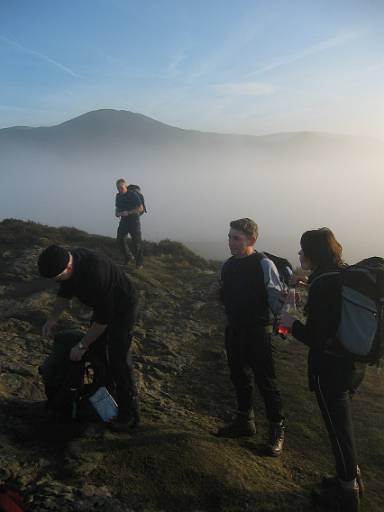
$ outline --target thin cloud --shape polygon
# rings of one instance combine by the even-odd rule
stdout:
[[[12,47],[16,48],[26,54],[31,55],[52,65],[76,78],[80,78],[80,76],[70,69],[59,62],[45,55],[30,48],[24,46],[15,41],[0,35],[0,41],[2,41],[8,45]]]
[[[283,57],[246,75],[246,78],[266,73],[274,70],[280,67],[285,66],[305,58],[335,47],[341,46],[362,36],[366,32],[363,30],[358,31],[348,31],[340,33],[333,37],[322,41],[314,45],[310,46],[295,54]]]
[[[179,72],[179,67],[182,62],[187,58],[187,54],[184,50],[180,50],[173,56],[167,68],[167,72],[170,77],[173,78],[177,76]]]
[[[223,94],[228,94],[244,96],[265,96],[274,94],[278,89],[277,87],[271,84],[264,83],[258,82],[240,82],[238,83],[232,83],[218,84],[213,86],[216,91]]]

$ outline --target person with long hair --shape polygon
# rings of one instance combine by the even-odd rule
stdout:
[[[328,434],[336,465],[336,476],[325,476],[320,485],[312,491],[312,498],[317,504],[344,511],[354,512],[359,510],[359,499],[363,492],[363,484],[357,460],[351,410],[350,398],[362,381],[366,365],[359,364],[333,348],[341,313],[341,288],[339,273],[346,266],[342,258],[342,247],[329,228],[321,228],[304,232],[301,238],[299,256],[302,270],[310,270],[308,298],[305,309],[306,317],[305,324],[286,312],[281,315],[281,324],[291,330],[293,336],[309,347],[308,366],[310,389],[315,393]]]

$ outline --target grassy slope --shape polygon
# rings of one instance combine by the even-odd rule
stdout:
[[[143,313],[135,335],[135,355],[143,407],[143,424],[132,436],[106,434],[103,439],[84,439],[78,441],[78,449],[83,452],[85,461],[89,454],[97,454],[102,463],[88,469],[80,461],[76,470],[62,472],[58,466],[56,478],[63,484],[75,486],[93,485],[109,487],[112,495],[135,510],[202,510],[223,511],[248,510],[289,512],[312,510],[308,496],[310,487],[316,483],[324,472],[332,472],[333,464],[324,428],[313,395],[307,390],[306,371],[306,348],[297,343],[275,339],[277,370],[288,420],[287,441],[284,455],[280,460],[262,457],[261,445],[266,428],[263,408],[257,395],[255,401],[258,432],[254,438],[242,441],[217,439],[212,434],[220,423],[228,419],[234,408],[234,401],[223,349],[222,331],[223,319],[212,289],[215,279],[208,265],[186,253],[181,256],[168,245],[167,253],[161,253],[155,245],[148,247],[144,271],[132,275],[144,299]],[[360,392],[353,400],[354,417],[361,464],[367,486],[363,511],[380,511],[384,495],[384,400],[384,379],[374,369],[370,369]],[[116,258],[113,240],[102,237],[90,237],[77,231],[48,229],[38,225],[18,223],[19,235],[12,234],[12,223],[0,231],[1,250],[11,247],[20,249],[54,240],[71,244],[100,248]]]
[[[293,341],[287,343],[278,338],[274,341],[279,379],[288,419],[287,443],[284,456],[278,460],[262,457],[261,445],[266,428],[263,408],[257,396],[255,401],[258,429],[255,439],[238,441],[216,439],[212,435],[220,421],[227,419],[233,410],[233,393],[229,379],[220,331],[213,331],[210,335],[194,339],[179,343],[177,349],[181,355],[189,354],[189,364],[180,374],[167,384],[166,392],[171,398],[165,414],[160,422],[147,421],[139,432],[130,439],[120,439],[117,445],[106,443],[113,456],[106,459],[106,466],[92,475],[96,482],[104,480],[112,472],[114,490],[128,503],[135,507],[171,510],[243,510],[288,511],[311,510],[308,494],[311,487],[318,482],[323,473],[333,471],[333,463],[326,435],[314,396],[308,391],[306,372],[306,348]],[[363,511],[379,511],[384,497],[383,478],[384,434],[384,379],[375,369],[370,368],[361,391],[353,400],[354,417],[361,464],[367,485]],[[209,290],[214,276],[197,277],[193,269],[173,271],[174,278],[191,283],[194,291],[183,306],[208,296],[209,300],[193,317],[198,324],[212,326],[223,320]],[[148,265],[146,271],[148,277],[156,275],[156,269]],[[176,414],[171,405],[176,402],[184,414]]]

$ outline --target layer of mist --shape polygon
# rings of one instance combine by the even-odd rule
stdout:
[[[14,128],[0,130],[0,216],[27,219],[58,226],[65,225],[101,234],[115,235],[118,220],[114,217],[115,180],[121,177],[141,186],[145,196],[148,212],[142,218],[144,238],[156,241],[166,238],[182,241],[204,257],[222,259],[228,255],[226,240],[229,221],[235,218],[250,217],[259,223],[260,237],[256,247],[290,258],[295,265],[300,236],[304,230],[325,226],[331,228],[344,247],[346,259],[352,262],[367,256],[384,254],[384,242],[378,229],[384,221],[381,197],[384,181],[381,170],[384,163],[384,143],[375,139],[336,136],[314,133],[294,133],[259,137],[211,134],[174,128],[137,114],[103,110],[89,113],[56,127],[46,128]]]

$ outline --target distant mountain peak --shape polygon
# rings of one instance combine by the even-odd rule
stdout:
[[[58,124],[55,126],[60,126],[72,124],[77,124],[81,123],[85,124],[90,123],[96,123],[101,124],[103,123],[112,124],[116,123],[121,124],[137,122],[144,122],[150,124],[155,124],[161,126],[170,126],[145,115],[127,110],[105,109],[99,109],[84,113],[80,115]]]

